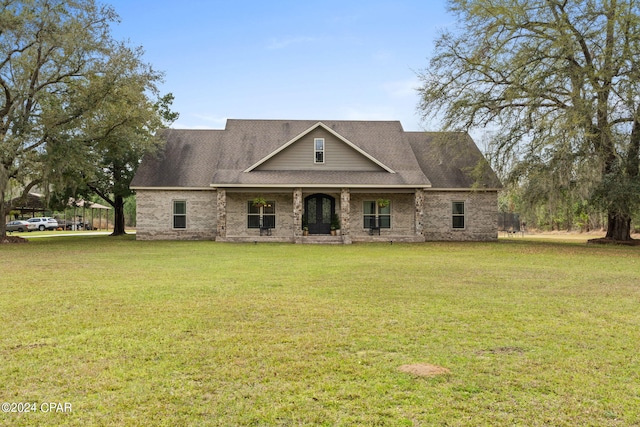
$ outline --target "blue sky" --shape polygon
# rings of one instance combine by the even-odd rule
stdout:
[[[181,114],[173,128],[223,128],[226,119],[400,120],[406,130],[436,129],[437,125],[422,123],[416,109],[418,101],[416,73],[427,65],[434,39],[441,30],[453,22],[453,17],[445,12],[445,0],[341,1],[308,2],[303,1],[228,1],[104,0],[115,8],[122,20],[113,29],[114,38],[128,40],[132,46],[142,46],[145,51],[144,59],[166,75],[162,93],[171,92],[176,96],[173,108]]]

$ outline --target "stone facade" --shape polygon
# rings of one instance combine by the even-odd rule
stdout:
[[[223,242],[303,242],[341,243],[386,241],[399,242],[422,242],[426,240],[492,240],[497,238],[497,190],[503,187],[469,134],[462,132],[405,132],[398,121],[235,120],[228,120],[224,129],[199,130],[171,129],[162,132],[164,146],[158,155],[144,157],[131,183],[131,189],[138,191],[138,218],[137,231],[139,239],[212,239]],[[378,199],[390,200],[389,208],[383,206],[383,228],[374,227]],[[452,203],[464,202],[464,217],[452,212]],[[259,196],[273,203],[253,206],[252,201]],[[341,226],[336,235],[330,233],[338,220]],[[365,220],[364,210],[374,209]],[[311,235],[304,235],[304,225]],[[456,211],[463,206],[455,204]]]
[[[302,236],[303,218],[303,195],[302,188],[295,188],[293,192],[293,233],[296,239]]]
[[[138,190],[136,195],[137,203],[137,211],[136,215],[137,223],[136,239],[141,240],[211,240],[215,238],[217,224],[216,191],[200,190],[196,191],[178,190]],[[173,201],[186,201],[186,229],[173,229]]]
[[[275,192],[255,192],[224,190],[213,191],[159,190],[137,190],[137,238],[141,240],[165,239],[182,240],[212,240],[234,242],[270,241],[275,242],[304,242],[302,235],[302,213],[304,197],[315,193],[301,188],[293,188]],[[335,212],[339,215],[342,227],[340,233],[342,243],[377,241],[413,242],[445,240],[450,241],[484,241],[497,239],[497,191],[437,191],[417,189],[413,192],[396,193],[356,192],[348,188],[324,193],[335,198]],[[248,228],[248,205],[258,195],[275,203],[276,220],[275,227],[266,235],[258,228]],[[380,235],[370,235],[369,229],[364,227],[364,202],[376,200],[380,198],[390,199],[391,208],[391,227],[380,229]],[[173,229],[173,201],[187,201],[187,229]],[[452,202],[465,202],[465,228],[454,229],[452,225]]]
[[[343,243],[348,244],[352,244],[351,229],[351,194],[349,188],[342,188],[340,198],[340,207],[339,211],[341,227],[340,232],[342,239]]]
[[[380,241],[405,241],[409,242],[420,241],[425,241],[422,236],[416,235],[415,212],[415,202],[413,193],[351,193],[351,237],[353,242]],[[364,227],[364,201],[375,201],[381,198],[390,200],[391,212],[391,219],[390,228],[381,228],[379,235],[369,235],[369,229]]]
[[[218,189],[217,192],[216,202],[217,216],[217,225],[216,229],[217,233],[217,238],[222,239],[226,238],[227,214],[226,189]]]
[[[426,241],[479,241],[496,240],[498,236],[498,214],[497,191],[426,191],[425,200],[424,233]],[[452,224],[452,202],[465,202],[465,227],[460,229],[453,229]]]
[[[227,241],[236,242],[251,241],[294,242],[294,222],[298,222],[301,224],[301,220],[295,221],[293,211],[293,189],[288,193],[263,192],[259,193],[226,191],[226,236],[217,238],[218,241]],[[260,228],[248,228],[248,205],[258,194],[267,200],[275,203],[276,219],[275,227],[270,230],[271,235],[267,236],[261,234]]]

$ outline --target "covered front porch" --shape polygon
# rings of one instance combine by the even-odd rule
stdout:
[[[271,242],[349,244],[355,242],[391,241],[396,242],[424,242],[423,227],[425,192],[422,188],[381,189],[371,188],[311,188],[295,187],[286,188],[217,188],[217,217],[216,240],[228,242]],[[384,208],[376,207],[379,200],[386,200],[388,204]],[[255,200],[265,201],[257,206]]]

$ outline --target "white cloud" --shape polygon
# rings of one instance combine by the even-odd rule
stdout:
[[[312,43],[318,42],[320,39],[315,37],[299,36],[300,37],[280,38],[272,38],[267,45],[267,49],[271,50],[275,50],[284,49],[292,45]]]
[[[387,82],[382,85],[383,90],[389,95],[394,98],[402,98],[411,97],[416,98],[418,95],[416,89],[420,86],[420,82],[416,77],[412,77],[412,78],[404,80],[395,81]]]

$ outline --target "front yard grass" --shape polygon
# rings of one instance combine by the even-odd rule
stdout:
[[[315,246],[284,244],[222,244],[211,242],[139,242],[130,237],[84,237],[34,239],[25,245],[0,245],[0,402],[37,403],[36,413],[0,412],[0,425],[144,426],[319,425],[453,426],[508,425],[537,426],[627,426],[640,424],[640,248],[603,246],[507,238],[495,243],[360,244],[345,246]],[[426,363],[450,369],[445,375],[422,377],[398,371],[401,364]],[[42,403],[70,403],[72,411],[42,411]]]

